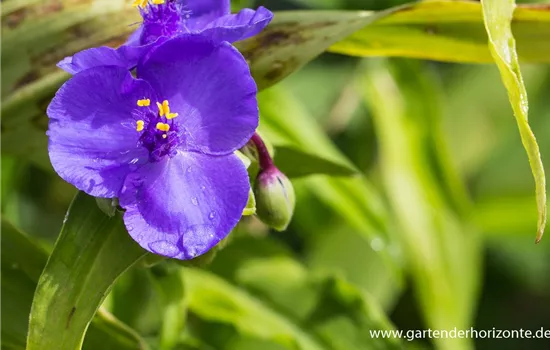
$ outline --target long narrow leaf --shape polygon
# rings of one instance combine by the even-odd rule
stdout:
[[[538,211],[538,225],[536,239],[537,243],[542,239],[547,218],[546,189],[545,174],[539,148],[534,135],[528,123],[528,103],[527,94],[520,70],[515,40],[512,34],[511,25],[512,17],[516,6],[514,0],[482,0],[484,22],[488,33],[491,53],[500,71],[502,80],[508,92],[509,97],[520,132],[523,145],[527,152],[536,186],[536,199]]]
[[[75,198],[68,212],[66,221],[52,253],[38,283],[31,310],[27,350],[80,350],[86,330],[94,315],[115,281],[122,273],[144,256],[146,252],[129,237],[119,216],[110,218],[98,208],[95,199],[80,192]]]

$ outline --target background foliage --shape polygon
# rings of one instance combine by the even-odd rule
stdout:
[[[5,0],[2,9],[2,349],[122,349],[396,349],[400,348],[483,349],[515,349],[528,343],[531,349],[546,349],[548,340],[422,340],[372,339],[369,329],[509,329],[550,327],[549,243],[532,244],[537,227],[537,209],[532,176],[501,74],[511,96],[523,96],[522,79],[529,97],[530,121],[544,160],[550,152],[550,72],[545,64],[550,60],[550,12],[548,7],[518,8],[513,24],[523,80],[514,57],[504,56],[498,67],[491,62],[510,41],[506,32],[493,32],[491,52],[483,20],[491,31],[491,19],[507,26],[506,12],[490,17],[510,1],[484,1],[484,14],[480,3],[473,1],[438,1],[419,3],[397,0],[307,0],[233,1],[234,9],[263,5],[273,10],[327,10],[323,12],[280,12],[265,33],[239,45],[260,87],[261,132],[274,147],[276,164],[292,178],[297,194],[296,214],[287,232],[273,233],[255,218],[244,218],[223,248],[186,264],[161,261],[141,250],[126,236],[119,217],[108,218],[90,197],[78,193],[54,174],[47,158],[45,106],[67,75],[53,66],[61,57],[90,46],[121,43],[138,17],[126,1],[67,1]],[[512,97],[520,127],[527,117]],[[32,303],[31,332],[27,333]],[[381,12],[346,12],[342,10],[364,10]]]

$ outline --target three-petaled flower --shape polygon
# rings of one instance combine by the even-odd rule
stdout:
[[[230,14],[230,0],[135,0],[134,5],[139,8],[144,21],[140,26],[121,47],[114,49],[106,46],[84,50],[64,59],[58,63],[59,67],[72,74],[97,66],[114,65],[132,69],[137,65],[138,61],[155,47],[170,39],[179,35],[192,34],[200,34],[211,39],[216,42],[226,41],[231,43],[251,37],[257,34],[267,26],[273,17],[273,13],[263,7],[259,7],[256,11],[249,9],[244,9],[236,14]]]
[[[234,152],[249,140],[258,124],[257,89],[243,56],[227,42],[215,41],[202,35],[186,34],[157,45],[137,66],[137,79],[123,66],[102,66],[88,69],[74,75],[57,93],[47,111],[50,121],[48,133],[50,158],[53,166],[61,177],[92,196],[108,198],[118,197],[120,205],[125,209],[124,221],[130,235],[144,248],[157,254],[180,259],[190,259],[207,251],[227,235],[240,219],[248,199],[250,185],[246,169]]]

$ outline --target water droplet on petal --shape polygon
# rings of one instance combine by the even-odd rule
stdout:
[[[131,225],[127,225],[129,226],[126,226],[127,230],[127,231],[131,231],[135,228]]]
[[[196,206],[198,205],[198,199],[195,197],[194,196],[191,200],[192,204]]]
[[[203,186],[201,186],[201,190],[204,191],[206,190],[206,188],[203,184]]]
[[[190,166],[189,166],[186,171],[188,172],[186,173],[191,173],[191,169],[192,170]]]
[[[186,232],[182,235],[181,245],[183,249],[185,259],[190,259],[195,257],[200,254],[204,253],[214,246],[218,241],[215,230],[214,226],[206,224],[208,225],[196,225],[190,226]]]
[[[197,253],[195,249],[191,247],[192,248],[189,248],[186,252],[186,256],[187,258],[191,259],[197,256]]]
[[[173,257],[177,256],[180,252],[179,248],[174,244],[167,241],[161,240],[150,243],[148,245],[150,249],[153,253],[169,257]]]
[[[130,162],[130,164],[135,164],[140,160],[137,158],[133,158]]]
[[[216,213],[217,212],[214,211],[210,212],[209,216],[210,220],[213,220],[215,217]]]

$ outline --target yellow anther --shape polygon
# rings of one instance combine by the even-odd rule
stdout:
[[[178,116],[178,113],[171,113],[168,101],[166,100],[165,100],[161,103],[157,102],[157,106],[159,110],[159,114],[162,118],[164,116],[168,119],[172,119]]]
[[[165,131],[165,132],[169,131],[170,127],[171,126],[165,123],[159,122],[156,124],[156,128],[161,131]]]
[[[172,119],[177,117],[178,115],[178,113],[167,113],[166,116],[167,119]]]
[[[150,106],[150,99],[141,99],[137,101],[137,104],[139,107]]]
[[[157,106],[159,110],[159,114],[161,117],[165,115],[170,113],[170,108],[167,100],[165,100],[161,103],[157,102]]]
[[[139,132],[143,130],[144,128],[144,122],[143,120],[139,120],[135,123],[137,124],[136,129]]]
[[[136,0],[133,2],[133,6],[135,7],[139,7],[144,8],[147,6],[148,2],[148,0]],[[152,3],[156,5],[164,4],[165,2],[165,0],[152,0]]]
[[[145,8],[148,2],[148,0],[135,0],[132,5],[132,6],[137,7]]]

